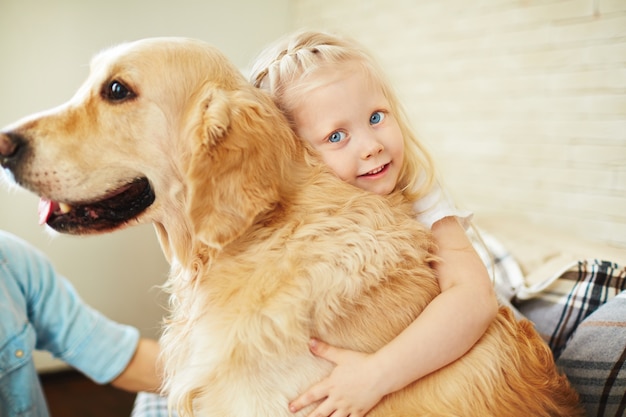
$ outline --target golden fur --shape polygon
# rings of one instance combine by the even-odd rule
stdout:
[[[99,233],[139,222],[154,222],[163,250],[173,267],[167,286],[171,293],[172,311],[162,339],[169,397],[181,415],[290,417],[288,402],[330,372],[330,364],[309,354],[307,342],[312,335],[338,346],[365,351],[375,351],[407,326],[439,291],[431,265],[433,246],[430,235],[413,219],[410,207],[397,195],[382,197],[368,194],[340,181],[317,161],[305,144],[294,136],[283,116],[263,92],[252,87],[218,51],[198,41],[179,39],[152,39],[119,46],[102,53],[93,62],[90,76],[72,100],[65,105],[14,124],[0,136],[0,162],[13,172],[18,183],[47,198],[82,208],[83,215],[57,213],[50,226],[69,233]],[[581,416],[576,394],[556,369],[551,353],[528,322],[517,323],[509,310],[502,308],[493,324],[470,352],[454,363],[385,398],[367,416]],[[101,220],[108,215],[98,202],[122,195],[140,178],[147,178],[155,198],[142,204],[140,213],[124,220]],[[133,93],[112,99],[109,91],[117,91],[117,80]],[[117,205],[105,204],[108,211],[118,210]],[[123,197],[124,215],[130,197]]]

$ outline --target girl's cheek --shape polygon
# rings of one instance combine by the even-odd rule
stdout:
[[[345,166],[343,166],[327,162],[327,164],[338,177],[342,180],[351,183],[355,181],[351,178],[346,171]]]

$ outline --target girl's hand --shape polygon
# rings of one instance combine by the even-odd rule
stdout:
[[[313,354],[329,361],[336,365],[329,377],[314,385],[296,399],[289,404],[290,411],[294,413],[318,400],[323,400],[308,417],[326,417],[332,415],[332,417],[362,417],[378,403],[385,394],[381,391],[376,372],[381,368],[372,362],[373,355],[337,348],[320,341],[312,339],[310,343],[310,349]]]

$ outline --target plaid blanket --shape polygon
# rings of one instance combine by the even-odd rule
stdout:
[[[525,286],[524,278],[518,265],[508,251],[492,236],[481,232],[482,242],[475,242],[475,246],[482,259],[494,275],[494,282],[500,301],[511,307],[518,316],[530,319],[553,352],[559,366],[579,393],[588,416],[607,417],[621,417],[625,415],[626,397],[626,268],[611,262],[596,260],[582,260],[563,267],[560,273],[530,287]],[[168,417],[166,398],[154,394],[138,393],[131,417]]]
[[[156,394],[144,392],[141,392],[137,394],[131,415],[131,417],[169,417],[167,406],[167,398]],[[176,417],[177,413],[173,411],[170,417]]]

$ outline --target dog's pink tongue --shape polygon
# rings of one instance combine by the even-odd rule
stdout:
[[[52,201],[42,198],[41,198],[39,202],[38,208],[39,220],[39,225],[44,225],[52,213],[54,209],[54,204]]]

